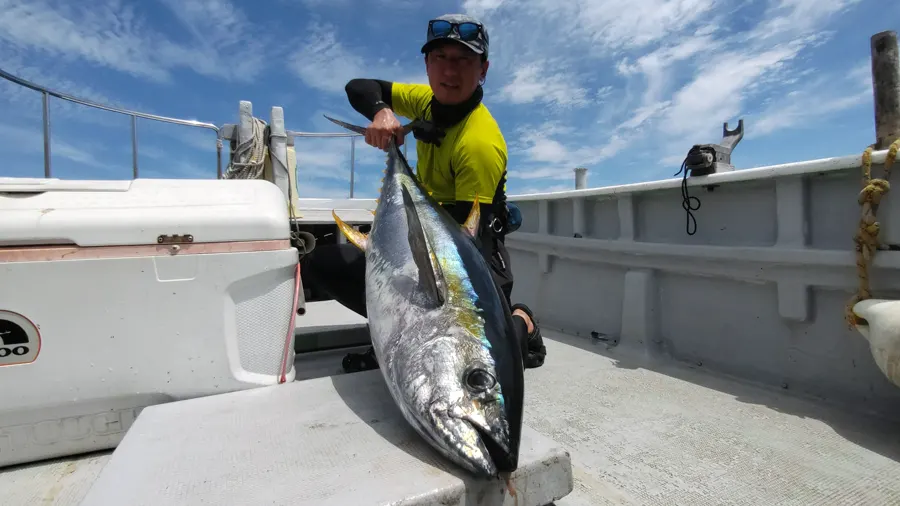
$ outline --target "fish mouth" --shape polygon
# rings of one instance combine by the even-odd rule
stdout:
[[[511,472],[515,470],[517,466],[513,459],[508,445],[499,440],[498,434],[494,433],[477,423],[468,421],[472,428],[479,434],[481,443],[487,451],[489,457],[494,465],[495,471],[494,478],[498,473]]]
[[[487,479],[498,478],[501,473],[515,471],[516,464],[507,445],[503,440],[502,434],[482,423],[469,417],[458,418],[450,417],[442,420],[444,447],[450,452],[452,459],[475,474],[478,478]]]

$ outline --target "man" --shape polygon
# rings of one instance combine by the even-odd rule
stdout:
[[[371,122],[366,131],[365,140],[370,145],[386,150],[392,136],[402,145],[401,124],[394,113],[412,119],[427,120],[425,126],[412,130],[417,142],[417,176],[438,202],[461,224],[466,220],[477,192],[482,210],[481,233],[478,240],[495,280],[511,307],[515,324],[522,341],[526,368],[541,367],[546,354],[540,330],[531,311],[523,304],[512,304],[510,300],[513,282],[509,256],[503,243],[507,220],[505,186],[507,148],[499,126],[482,102],[482,87],[488,68],[488,32],[481,23],[471,17],[460,15],[445,15],[429,22],[426,41],[421,50],[424,55],[429,85],[406,84],[370,79],[353,79],[345,87],[351,106]],[[365,317],[366,310],[364,286],[365,254],[352,244],[321,245],[303,259],[302,271],[305,284],[317,287],[345,306]],[[347,372],[378,368],[374,353],[371,348],[367,353],[346,355],[343,365]]]

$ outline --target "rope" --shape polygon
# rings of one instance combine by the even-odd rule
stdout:
[[[266,123],[262,120],[252,117],[252,134],[249,139],[245,139],[233,149],[231,159],[224,175],[225,179],[263,179],[265,162],[268,156],[268,144],[265,139]]]
[[[889,249],[878,241],[880,226],[876,218],[877,210],[882,198],[890,189],[889,181],[892,166],[900,149],[900,138],[890,145],[884,164],[884,179],[871,178],[871,157],[873,150],[873,146],[869,146],[862,155],[862,189],[858,197],[858,201],[861,206],[861,216],[857,233],[854,237],[856,256],[856,262],[859,281],[857,293],[848,303],[845,310],[845,317],[851,328],[861,324],[865,324],[865,321],[856,316],[852,307],[857,303],[871,298],[869,274],[869,267],[876,251]]]
[[[291,346],[296,331],[295,327],[300,293],[301,281],[301,266],[298,261],[295,268],[295,283],[293,297],[293,302],[291,306],[291,314],[289,320],[288,331],[285,339],[285,343],[279,377],[278,383],[282,384],[286,382],[286,372],[288,368],[288,357],[290,356]]]
[[[687,212],[686,233],[693,236],[697,230],[697,221],[692,211],[700,210],[701,202],[696,196],[690,196],[687,183],[688,176],[691,170],[688,162],[692,161],[696,162],[699,154],[707,150],[702,149],[697,146],[693,146],[681,165],[680,169],[674,176],[682,175],[681,189],[682,197],[682,208]],[[711,159],[715,159],[714,152]]]

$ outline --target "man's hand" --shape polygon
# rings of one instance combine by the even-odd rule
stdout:
[[[366,128],[365,140],[368,145],[387,151],[391,136],[395,136],[398,147],[403,144],[404,138],[400,133],[403,127],[389,107],[378,111],[375,116],[373,122]]]

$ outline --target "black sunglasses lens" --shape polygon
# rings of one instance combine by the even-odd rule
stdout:
[[[458,29],[461,39],[466,41],[470,41],[476,39],[478,35],[479,31],[479,26],[476,24],[467,22],[459,25]]]
[[[451,33],[452,27],[451,23],[446,21],[434,21],[431,26],[433,36],[439,37],[443,37],[448,35]]]

